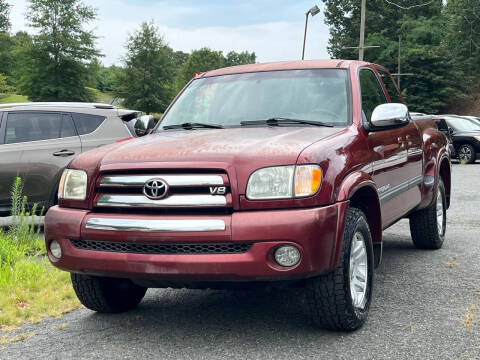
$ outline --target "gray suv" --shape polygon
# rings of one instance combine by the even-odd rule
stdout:
[[[0,105],[0,213],[4,214],[10,211],[10,196],[12,185],[16,177],[20,176],[24,183],[23,194],[28,197],[29,202],[35,202],[42,206],[49,207],[56,203],[57,190],[59,181],[64,168],[76,155],[103,145],[137,136],[135,127],[140,111],[120,109],[109,104],[85,103],[19,103]]]

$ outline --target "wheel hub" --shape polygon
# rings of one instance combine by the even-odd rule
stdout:
[[[364,237],[358,230],[354,235],[351,246],[350,255],[349,274],[350,292],[353,303],[353,305],[357,308],[363,309],[366,302],[366,298],[368,275],[368,260]]]

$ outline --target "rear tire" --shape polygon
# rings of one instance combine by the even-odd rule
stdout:
[[[307,297],[314,323],[322,328],[339,331],[352,331],[361,327],[366,321],[371,300],[374,262],[371,234],[364,214],[361,210],[354,208],[348,208],[346,223],[338,267],[332,273],[307,280]]]
[[[127,311],[136,307],[142,300],[146,292],[147,288],[138,286],[128,279],[123,279],[99,277],[73,273],[72,272],[71,277],[72,284],[76,294],[81,303],[86,307],[91,310],[102,313],[118,313]]]
[[[440,249],[442,246],[444,241],[446,229],[446,198],[444,185],[442,180],[440,178],[439,181],[434,202],[428,207],[424,209],[416,211],[410,215],[410,227],[412,240],[415,246],[420,249]]]
[[[463,162],[467,164],[471,164],[475,162],[476,158],[476,154],[475,150],[473,146],[469,144],[463,144],[458,148],[457,155],[457,156],[460,162]]]

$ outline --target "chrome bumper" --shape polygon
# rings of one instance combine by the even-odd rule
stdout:
[[[99,197],[96,206],[99,207],[109,207],[132,208],[154,208],[185,207],[225,207],[227,204],[227,200],[225,196],[221,195],[198,195],[172,195],[166,198],[159,200],[152,200],[142,195],[103,195]]]
[[[156,232],[195,232],[218,231],[223,231],[227,228],[223,220],[212,219],[196,220],[145,220],[129,219],[107,218],[90,218],[85,225],[85,229],[116,231]]]

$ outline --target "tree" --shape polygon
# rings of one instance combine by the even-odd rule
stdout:
[[[12,92],[13,88],[7,83],[7,79],[5,75],[0,73],[0,99],[4,97],[8,94]]]
[[[476,79],[480,74],[480,63],[478,60],[480,56],[480,0],[449,0],[444,9],[445,27],[446,33],[445,42],[448,46],[449,51],[455,55],[452,59],[456,67],[461,69],[463,73],[463,78],[470,83]]]
[[[5,32],[3,33],[9,32],[11,25],[10,21],[9,16],[11,5],[10,5],[4,0],[0,0],[0,33]]]
[[[155,112],[163,112],[172,97],[172,90],[171,81],[173,77],[172,50],[165,43],[159,32],[158,27],[152,22],[148,23],[144,22],[139,29],[129,36],[126,45],[127,54],[123,60],[124,64],[124,70],[117,75],[117,87],[115,91],[116,95],[123,99],[123,104],[128,107],[144,111],[148,114]]]
[[[444,109],[448,101],[455,97],[462,97],[462,85],[457,82],[458,71],[452,64],[452,56],[445,42],[445,31],[442,0],[425,1],[423,6],[411,7],[419,4],[418,0],[393,1],[387,2],[383,0],[368,0],[366,8],[365,44],[379,47],[365,49],[365,60],[380,64],[391,70],[397,70],[398,61],[399,37],[402,37],[401,48],[401,73],[411,73],[415,75],[402,77],[402,92],[407,103],[412,110],[435,113]],[[348,49],[359,45],[360,13],[360,1],[352,0],[325,0],[326,8],[326,22],[330,28],[330,35],[328,49],[333,58],[358,59],[358,49]]]
[[[222,51],[215,51],[205,47],[198,50],[193,50],[183,65],[179,73],[176,89],[180,90],[186,83],[192,79],[194,73],[201,72],[205,72],[211,70],[228,66],[232,66],[253,63],[256,61],[256,56],[254,52],[250,53],[246,51],[239,53],[232,51],[228,53],[226,57],[224,56]]]
[[[255,63],[256,59],[256,55],[254,52],[250,53],[248,51],[244,51],[240,53],[238,53],[234,51],[230,51],[225,58],[225,66],[231,66],[247,64],[251,64]]]
[[[92,7],[84,5],[80,0],[30,0],[26,16],[30,26],[36,30],[36,34],[19,49],[18,53],[19,65],[17,71],[18,87],[22,93],[34,101],[91,101],[91,96],[85,89],[88,80],[86,71],[88,63],[100,55],[95,46],[95,36],[92,31],[83,28],[97,17],[95,11]]]

